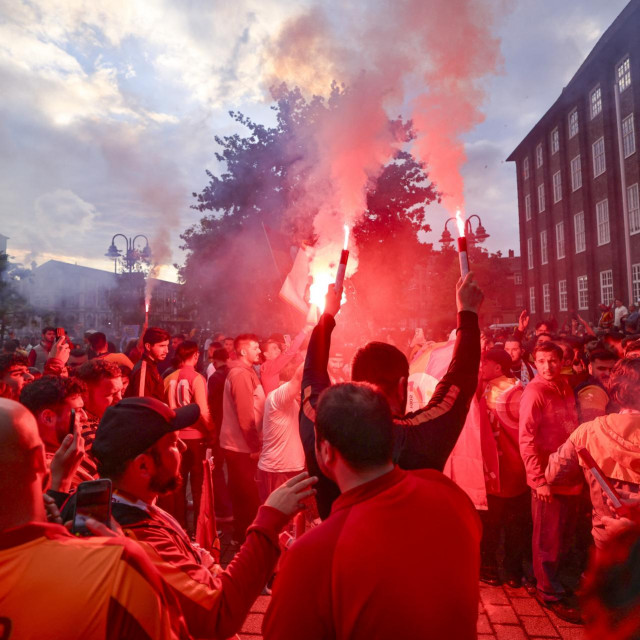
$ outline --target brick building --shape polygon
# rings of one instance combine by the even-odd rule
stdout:
[[[611,303],[615,296],[627,304],[640,299],[640,172],[635,131],[640,104],[640,0],[632,0],[606,31],[555,102],[507,159],[516,163],[520,235],[525,301],[535,321],[552,315],[562,322],[568,312],[576,311],[588,320],[597,321],[599,302]],[[616,109],[616,92],[620,98]]]

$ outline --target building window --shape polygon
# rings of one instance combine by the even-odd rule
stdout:
[[[577,134],[579,130],[578,115],[577,108],[570,112],[568,119],[569,121],[569,138],[573,138]]]
[[[577,277],[578,303],[578,310],[584,310],[588,309],[588,286],[587,275]]]
[[[544,211],[545,209],[545,201],[544,184],[540,184],[537,189],[538,195],[538,212],[540,213]]]
[[[542,143],[539,143],[536,147],[536,167],[539,168],[543,165],[543,154]]]
[[[560,280],[558,284],[559,298],[559,311],[568,311],[567,281],[566,280]]]
[[[592,90],[590,97],[590,109],[591,119],[595,118],[602,110],[601,88],[599,86]]]
[[[530,194],[526,194],[528,195],[525,195],[525,220],[530,222],[531,218],[531,198]]]
[[[529,291],[529,309],[530,313],[534,313],[536,312],[535,299],[535,288],[530,286]]]
[[[547,237],[547,232],[548,231],[544,230],[540,232],[540,241],[541,263],[543,265],[548,263]]]
[[[564,226],[564,222],[557,223],[555,228],[556,232],[556,239],[557,259],[561,259],[565,257],[565,249]]]
[[[524,180],[529,179],[529,159],[527,156],[523,161],[523,176]]]
[[[621,93],[623,91],[631,85],[630,60],[628,56],[617,66],[617,74],[618,86]]]
[[[581,212],[574,215],[574,225],[575,239],[576,253],[580,253],[585,251],[586,245],[585,231],[584,218],[584,212]]]
[[[546,313],[550,313],[551,309],[551,303],[550,284],[546,283],[547,284],[543,284],[543,311]]]
[[[609,305],[613,302],[614,298],[613,283],[613,279],[612,270],[607,270],[600,272],[601,303]]]
[[[559,133],[558,128],[554,128],[552,132],[551,133],[551,153],[554,154],[558,152],[559,150]]]
[[[594,178],[602,174],[606,169],[604,138],[602,137],[593,143],[592,147],[593,163],[593,168]]]
[[[516,308],[522,308],[524,304],[523,301],[523,294],[521,293],[516,293],[515,296],[515,304]]]
[[[632,284],[633,300],[636,305],[640,300],[640,264],[632,264]]]
[[[561,175],[560,171],[553,174],[553,187],[554,203],[559,202],[562,198],[562,190]]]
[[[578,189],[582,186],[581,163],[580,154],[571,160],[571,171],[572,191],[576,191]]]
[[[521,285],[522,283],[522,276],[520,272],[516,272],[514,275],[514,284],[517,285]]]
[[[622,121],[623,149],[625,158],[626,158],[633,154],[636,150],[635,137],[633,113]]]
[[[634,234],[640,232],[640,203],[638,183],[637,183],[627,188],[627,204],[629,219],[630,234]]]
[[[597,232],[598,246],[606,244],[610,242],[610,227],[609,223],[608,200],[606,199],[596,204]]]
[[[534,264],[533,247],[533,239],[528,237],[527,242],[527,253],[528,265],[528,269],[533,269]]]

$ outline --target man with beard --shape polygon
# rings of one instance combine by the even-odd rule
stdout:
[[[162,402],[164,401],[164,382],[158,370],[158,364],[166,359],[169,348],[169,333],[163,329],[155,327],[150,327],[145,332],[142,339],[144,351],[141,359],[137,362],[132,371],[129,384],[125,393],[126,397],[134,397],[138,396],[155,398]]]
[[[310,487],[316,480],[302,473],[272,493],[260,510],[247,532],[246,541],[227,570],[223,571],[214,561],[210,554],[191,542],[185,531],[171,515],[156,506],[156,497],[179,488],[181,457],[185,447],[177,432],[196,423],[200,416],[199,405],[191,404],[174,410],[152,398],[130,398],[108,408],[99,425],[93,448],[101,477],[110,478],[113,486],[112,515],[127,536],[140,543],[178,599],[191,634],[199,638],[227,638],[238,632],[249,610],[275,568],[279,554],[278,535],[293,515],[303,508],[300,502],[314,493]]]
[[[603,349],[597,349],[590,353],[588,367],[589,377],[582,383],[575,388],[575,393],[579,420],[580,424],[591,421],[597,417],[606,415],[610,399],[608,390],[611,371],[619,359],[617,355],[611,351]]]

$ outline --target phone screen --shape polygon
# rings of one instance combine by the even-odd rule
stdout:
[[[75,421],[76,411],[75,409],[71,409],[70,413],[69,428],[69,433],[73,435],[74,434],[75,426]]]
[[[63,327],[58,327],[56,330],[56,339],[58,339],[64,336],[65,336],[65,331]]]
[[[91,517],[108,526],[109,526],[111,517],[111,496],[112,490],[111,481],[107,479],[100,479],[102,480],[90,481],[81,483],[77,488],[75,509],[72,529],[72,533],[79,536],[87,536],[92,535],[85,525],[85,521],[87,517]]]

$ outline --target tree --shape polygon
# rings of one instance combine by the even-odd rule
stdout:
[[[29,306],[26,300],[19,292],[19,282],[29,276],[30,271],[15,263],[11,262],[8,254],[3,252],[0,255],[0,340],[4,340],[7,324],[13,328],[19,328],[25,325],[29,312]]]
[[[214,139],[220,149],[214,154],[221,168],[219,175],[207,170],[209,182],[201,192],[192,194],[198,202],[192,207],[207,215],[181,235],[188,256],[179,271],[189,297],[197,301],[200,318],[235,331],[250,329],[262,331],[291,325],[292,313],[277,297],[285,275],[274,262],[264,230],[265,226],[283,233],[295,245],[314,244],[313,219],[317,210],[309,206],[305,169],[310,145],[305,133],[318,118],[337,108],[348,89],[335,86],[328,100],[317,97],[307,101],[299,91],[281,86],[274,92],[276,123],[271,128],[257,123],[240,113],[230,112],[230,116],[248,131]],[[358,272],[346,286],[350,304],[344,307],[354,326],[381,327],[396,323],[406,312],[408,301],[408,284],[415,261],[425,249],[418,241],[418,232],[430,230],[426,220],[426,205],[439,197],[422,164],[406,150],[400,150],[370,184],[367,193],[367,209],[353,231],[360,259]],[[411,123],[398,119],[388,121],[397,137],[408,143],[414,138]]]

